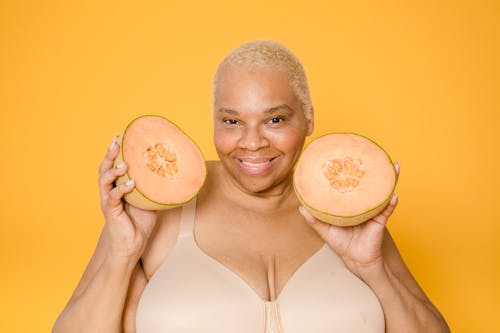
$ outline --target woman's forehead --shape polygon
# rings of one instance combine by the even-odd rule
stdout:
[[[218,77],[217,75],[219,81],[224,81],[235,76],[245,75],[252,76],[258,76],[264,74],[268,74],[272,76],[279,77],[283,77],[283,79],[288,79],[292,76],[286,70],[275,66],[266,66],[246,65],[242,65],[224,64],[219,70]]]
[[[232,68],[222,72],[217,84],[215,91],[215,99],[230,95],[250,95],[254,94],[265,95],[275,94],[288,95],[293,95],[293,91],[287,75],[283,72],[271,69],[239,68]]]
[[[286,105],[292,109],[300,108],[300,104],[288,82],[287,78],[282,74],[275,71],[250,71],[233,71],[226,74],[219,83],[219,86],[215,92],[215,109],[222,108],[236,110],[267,110],[275,108],[282,105]]]

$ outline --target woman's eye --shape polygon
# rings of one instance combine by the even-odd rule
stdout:
[[[270,119],[270,123],[275,124],[277,124],[285,120],[281,117],[274,117]]]
[[[223,119],[223,122],[228,125],[234,125],[238,124],[238,121],[234,119]]]

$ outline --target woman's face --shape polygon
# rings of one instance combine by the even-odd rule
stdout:
[[[255,193],[268,191],[288,178],[301,150],[306,136],[312,132],[312,121],[306,121],[302,105],[296,97],[288,82],[286,75],[278,71],[266,69],[223,68],[214,97],[214,139],[217,152],[222,163],[231,176],[246,192]]]

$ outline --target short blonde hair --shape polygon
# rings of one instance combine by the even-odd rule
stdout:
[[[301,103],[306,119],[312,119],[312,106],[309,88],[305,71],[301,62],[289,49],[280,43],[270,40],[253,40],[245,43],[234,49],[221,60],[214,75],[212,96],[214,101],[216,91],[221,75],[222,69],[228,65],[232,65],[238,67],[262,69],[271,69],[281,71],[290,77],[290,85],[295,95]]]

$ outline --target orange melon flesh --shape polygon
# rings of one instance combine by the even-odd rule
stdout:
[[[294,172],[294,188],[300,200],[316,218],[328,223],[340,226],[350,226],[359,224],[373,217],[382,211],[390,200],[394,191],[397,179],[397,175],[393,163],[388,155],[381,147],[371,140],[361,135],[350,133],[333,133],[321,137],[313,141],[306,147],[301,156]]]
[[[135,180],[135,189],[124,197],[127,202],[139,208],[151,210],[162,210],[172,208],[186,203],[196,196],[205,181],[206,169],[204,158],[196,144],[181,130],[175,125],[163,117],[157,116],[142,116],[132,121],[126,128],[121,137],[121,146],[119,155],[115,161],[115,165],[124,160],[128,165],[127,173],[116,181],[118,185],[131,179]]]

